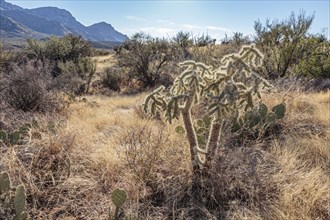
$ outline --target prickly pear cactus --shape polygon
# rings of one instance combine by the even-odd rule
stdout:
[[[285,103],[280,103],[282,104],[277,105],[272,108],[272,112],[274,112],[276,116],[277,119],[280,119],[284,117],[286,111],[286,107]]]
[[[30,129],[31,129],[32,125],[30,124],[26,124],[22,126],[19,128],[19,133],[23,135],[24,135],[28,134]]]
[[[127,194],[126,194],[125,190],[119,189],[117,189],[113,191],[112,194],[111,199],[112,197],[112,201],[116,207],[121,207],[123,205],[127,198]]]
[[[4,130],[0,130],[0,143],[3,142],[3,143],[7,142],[8,135],[7,134]]]
[[[0,130],[0,144],[2,143],[12,145],[19,144],[20,141],[22,137],[28,135],[31,128],[31,126],[30,124],[26,124],[22,126],[17,130],[16,130],[11,133],[7,133],[6,131],[2,130]]]
[[[17,144],[19,142],[21,134],[20,131],[16,130],[12,133],[11,132],[10,138],[11,144]]]
[[[26,211],[25,213],[26,207],[26,200],[25,189],[23,185],[21,185],[16,188],[14,200],[14,207],[16,215],[15,220],[26,220],[28,217]]]
[[[116,207],[115,214],[115,220],[117,220],[119,217],[119,210],[122,205],[123,205],[127,198],[127,194],[126,194],[125,190],[119,189],[117,189],[113,191],[111,196],[112,200],[112,201]]]
[[[28,215],[26,212],[26,200],[25,189],[23,185],[16,187],[16,189],[11,187],[11,181],[8,173],[5,172],[0,174],[0,216],[4,215],[6,220],[7,219],[11,219],[13,218],[12,214],[14,209],[15,215],[14,220],[24,220],[28,219]],[[13,189],[15,189],[15,194],[13,194]]]
[[[11,187],[11,181],[9,176],[7,172],[5,172],[0,174],[0,195],[9,191]]]
[[[273,107],[271,112],[268,111],[268,107],[264,104],[260,103],[259,106],[255,106],[254,108],[250,110],[245,112],[244,117],[244,119],[242,123],[238,123],[234,125],[235,126],[239,125],[232,130],[237,130],[244,127],[244,125],[250,129],[263,127],[265,129],[273,127],[275,124],[277,119],[280,119],[284,117],[286,110],[286,106],[283,102]],[[250,130],[253,131],[255,130]]]

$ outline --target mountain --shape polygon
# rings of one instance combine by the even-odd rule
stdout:
[[[63,25],[71,31],[71,33],[85,37],[86,39],[93,40],[87,30],[87,27],[82,24],[75,19],[70,12],[67,11],[63,9],[61,9],[54,7],[43,7],[39,8],[33,9],[28,10],[28,14],[29,13],[54,22],[57,22]],[[109,37],[111,38],[111,32],[110,35],[106,36],[105,35],[105,39],[110,40]]]
[[[3,40],[14,37],[25,38],[43,38],[53,36],[63,36],[69,34],[79,35],[88,40],[95,42],[107,42],[122,43],[127,37],[127,36],[115,30],[113,26],[105,22],[96,23],[90,26],[85,26],[75,19],[69,11],[55,7],[43,7],[32,9],[25,9],[19,6],[9,3],[4,0],[0,0],[0,10],[1,14],[0,19],[0,38]]]
[[[97,41],[104,41],[104,40],[107,36],[111,35],[113,40],[111,41],[119,42],[123,42],[123,35],[115,30],[112,25],[105,22],[100,22],[87,27],[89,33],[92,33],[92,38],[96,40]],[[127,37],[125,35],[124,41]]]
[[[8,11],[2,11],[2,15],[12,19],[12,20],[25,27],[34,31],[46,34],[58,36],[62,36],[70,33],[70,32],[65,26],[58,22],[48,20],[44,18],[30,14],[25,11],[19,10],[10,10]]]
[[[43,38],[47,37],[47,35],[36,32],[28,28],[27,28],[16,22],[10,18],[7,17],[0,14],[0,28],[1,26],[0,32],[0,36],[2,32],[6,32],[6,35],[9,37],[20,37],[24,38],[28,37],[33,38]]]
[[[0,0],[0,10],[22,10],[24,9],[20,7],[4,1],[5,0]]]

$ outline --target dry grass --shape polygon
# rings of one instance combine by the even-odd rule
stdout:
[[[67,120],[52,131],[43,128],[48,126],[42,124],[34,130],[42,133],[42,139],[33,138],[22,146],[1,149],[0,169],[9,172],[14,185],[24,182],[28,192],[29,213],[32,219],[106,219],[109,213],[109,207],[114,210],[110,197],[111,191],[117,187],[124,188],[128,193],[129,199],[123,208],[122,219],[186,219],[191,216],[189,203],[190,167],[188,147],[184,137],[174,133],[175,126],[180,123],[176,121],[173,125],[143,117],[137,106],[143,101],[145,94],[134,96],[120,96],[114,97],[86,96],[87,102],[73,102],[68,109]],[[287,105],[287,114],[280,122],[281,132],[266,139],[245,141],[242,146],[235,148],[225,145],[219,154],[219,159],[214,168],[212,187],[215,202],[208,207],[201,207],[201,214],[194,219],[329,219],[330,185],[330,153],[329,149],[330,133],[330,91],[325,93],[306,94],[298,93],[266,95],[265,102],[269,107],[285,98]],[[200,206],[197,200],[195,205]]]
[[[110,55],[102,56],[94,56],[92,59],[96,62],[97,66],[97,72],[101,72],[105,69],[109,67],[110,67],[114,66],[117,62],[117,61],[114,54],[108,54]]]

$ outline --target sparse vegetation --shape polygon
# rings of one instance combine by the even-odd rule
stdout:
[[[314,17],[302,14],[281,22],[256,23],[256,45],[243,45],[251,41],[239,31],[220,45],[214,45],[211,36],[203,35],[195,42],[192,33],[180,32],[172,39],[159,39],[140,33],[135,35],[111,52],[98,51],[95,58],[91,46],[80,37],[69,36],[41,41],[29,40],[28,47],[16,52],[0,50],[0,219],[119,219],[329,219],[330,152],[328,144],[330,140],[329,41],[321,35],[309,35],[308,29]],[[144,114],[144,110],[152,114],[153,118]],[[146,100],[145,110],[140,106]]]
[[[118,62],[119,60],[119,66],[126,68],[128,72],[128,76],[132,79],[136,79],[141,83],[143,88],[151,88],[157,85],[163,74],[170,74],[165,71],[165,67],[170,63],[174,56],[173,53],[173,49],[169,43],[164,39],[153,38],[150,36],[143,33],[137,33],[129,40],[125,42],[124,50],[119,53]]]
[[[292,66],[294,64],[298,63],[302,57],[302,51],[306,50],[310,50],[310,48],[306,48],[302,43],[303,40],[308,37],[308,31],[310,28],[314,18],[314,16],[306,16],[305,12],[301,12],[296,16],[293,12],[288,19],[280,22],[276,20],[273,21],[267,20],[265,26],[259,21],[255,22],[256,39],[255,40],[258,46],[265,55],[265,72],[266,76],[274,78],[283,77],[287,75],[289,70]]]

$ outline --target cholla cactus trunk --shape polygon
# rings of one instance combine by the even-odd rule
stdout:
[[[198,143],[196,133],[193,124],[191,114],[191,108],[193,103],[193,99],[192,97],[188,97],[184,107],[181,111],[184,124],[186,131],[186,133],[190,148],[191,159],[192,163],[193,175],[198,175],[199,167],[199,162],[197,152],[198,147]],[[192,178],[195,179],[197,178]]]
[[[216,152],[218,145],[219,139],[220,139],[222,123],[217,119],[215,119],[212,123],[209,138],[207,145],[207,152],[205,160],[204,171],[208,171],[211,169],[212,163],[215,157]]]

